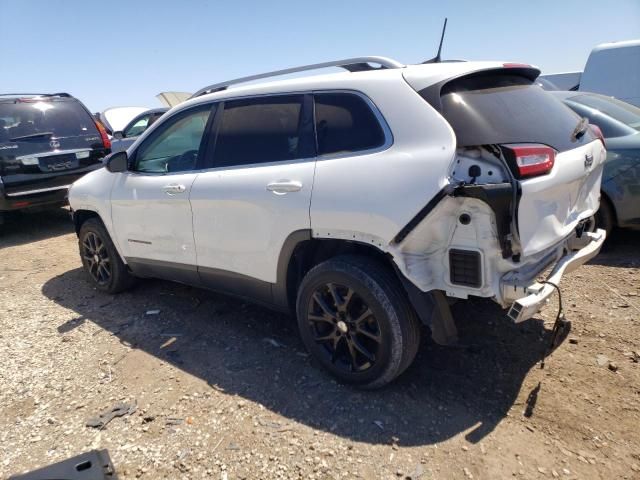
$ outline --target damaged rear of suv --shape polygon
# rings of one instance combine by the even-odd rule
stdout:
[[[362,57],[271,72],[208,86],[165,114],[126,151],[111,155],[105,168],[75,181],[69,193],[84,268],[97,289],[114,294],[130,286],[132,277],[160,277],[249,298],[296,315],[301,338],[317,361],[342,381],[369,388],[381,387],[402,373],[412,362],[420,345],[421,324],[428,326],[436,342],[454,342],[456,335],[447,297],[464,299],[470,296],[493,298],[518,323],[531,317],[544,305],[563,275],[596,255],[606,237],[603,231],[592,232],[592,218],[597,210],[605,151],[603,142],[583,119],[533,83],[540,71],[527,65],[492,62],[466,62],[407,65],[382,57]],[[239,86],[249,81],[327,67],[341,67],[348,72]]]
[[[404,259],[398,266],[422,291],[443,290],[449,297],[466,298],[470,295],[492,298],[504,307],[509,307],[508,317],[517,322],[530,318],[543,306],[563,274],[574,269],[597,254],[604,240],[604,231],[590,232],[599,201],[598,187],[606,154],[603,141],[585,120],[575,115],[533,83],[540,71],[526,65],[506,64],[501,68],[484,69],[425,86],[421,85],[422,77],[407,75],[407,80],[429,104],[439,111],[454,131],[457,143],[455,157],[449,169],[447,183],[427,208],[395,237],[393,249],[396,257]],[[549,276],[542,284],[535,280],[548,268],[554,266]]]

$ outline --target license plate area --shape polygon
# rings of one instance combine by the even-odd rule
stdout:
[[[39,160],[39,166],[41,171],[46,172],[56,172],[74,169],[79,167],[79,161],[75,154],[65,154],[61,155],[42,157]]]

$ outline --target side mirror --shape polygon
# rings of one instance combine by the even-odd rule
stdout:
[[[109,155],[106,159],[106,169],[113,173],[124,172],[128,170],[128,162],[129,164],[128,156],[126,151],[121,151]]]
[[[125,138],[124,133],[121,131],[117,131],[113,133],[112,137],[119,140]]]

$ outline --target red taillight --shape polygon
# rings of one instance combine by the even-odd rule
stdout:
[[[103,146],[106,149],[111,149],[111,142],[109,138],[108,134],[105,128],[100,121],[96,120],[95,119],[95,123],[98,130],[100,134],[102,140]]]
[[[605,147],[606,146],[605,139],[601,129],[597,125],[591,124],[590,123],[590,127],[592,131],[596,136],[602,143]]]
[[[506,68],[531,68],[531,65],[522,63],[503,63],[503,67]]]
[[[547,146],[541,145],[509,145],[508,147],[513,153],[515,164],[518,170],[520,178],[527,178],[547,174],[552,170],[555,160],[555,150]]]

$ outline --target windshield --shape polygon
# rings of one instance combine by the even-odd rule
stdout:
[[[622,101],[615,99],[616,98],[592,94],[584,94],[570,97],[570,100],[595,109],[637,130],[640,130],[640,108]]]
[[[91,117],[78,102],[71,100],[28,99],[30,100],[16,100],[0,103],[0,142],[5,142],[45,138],[46,136],[63,137],[80,136],[89,134],[93,135],[97,134],[96,127]]]
[[[592,141],[595,137],[588,131],[577,139],[573,134],[581,119],[559,100],[533,83],[530,79],[505,71],[500,71],[472,75],[455,80],[445,85],[441,91],[442,114],[451,125],[457,137],[458,146],[470,146],[490,144],[537,143],[548,145],[561,152],[572,149]]]

